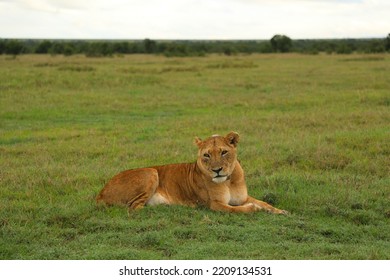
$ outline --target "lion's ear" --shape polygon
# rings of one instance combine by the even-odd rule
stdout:
[[[229,132],[231,133],[227,134],[225,138],[226,138],[229,143],[230,144],[234,146],[235,147],[236,147],[239,141],[239,134],[235,132]]]
[[[195,137],[194,142],[194,144],[198,146],[199,147],[200,147],[203,141],[198,137]]]

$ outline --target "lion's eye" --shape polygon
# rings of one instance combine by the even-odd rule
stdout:
[[[208,154],[206,152],[203,156],[207,158],[210,158],[210,155]]]
[[[226,155],[228,152],[229,151],[223,150],[221,153],[222,156]]]

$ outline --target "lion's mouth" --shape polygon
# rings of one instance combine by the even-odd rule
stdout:
[[[213,177],[212,181],[216,183],[220,183],[224,182],[228,180],[230,180],[230,175],[217,175]]]

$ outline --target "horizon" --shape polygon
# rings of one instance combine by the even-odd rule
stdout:
[[[47,40],[48,41],[142,41],[146,40],[159,41],[203,41],[211,41],[209,42],[218,41],[224,41],[228,42],[228,41],[232,42],[237,41],[237,42],[242,41],[256,41],[261,42],[268,41],[272,38],[260,39],[200,39],[163,39],[147,38],[147,37],[136,39],[131,39],[122,38],[124,39],[116,38],[57,38],[10,38],[0,37],[0,40],[17,40],[24,41],[22,40],[29,41],[27,40],[36,41],[43,41]],[[382,37],[356,37],[334,38],[292,38],[286,34],[281,33],[276,35],[284,35],[288,37],[294,41],[302,41],[306,40],[309,41],[313,41],[342,40],[375,40],[386,39],[390,33],[386,34]]]

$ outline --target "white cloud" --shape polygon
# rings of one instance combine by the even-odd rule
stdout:
[[[199,0],[84,0],[0,0],[0,37],[47,38],[96,38],[141,39],[145,38],[164,39],[267,39],[279,32],[294,38],[374,37],[384,37],[390,30],[390,1],[384,0]]]

